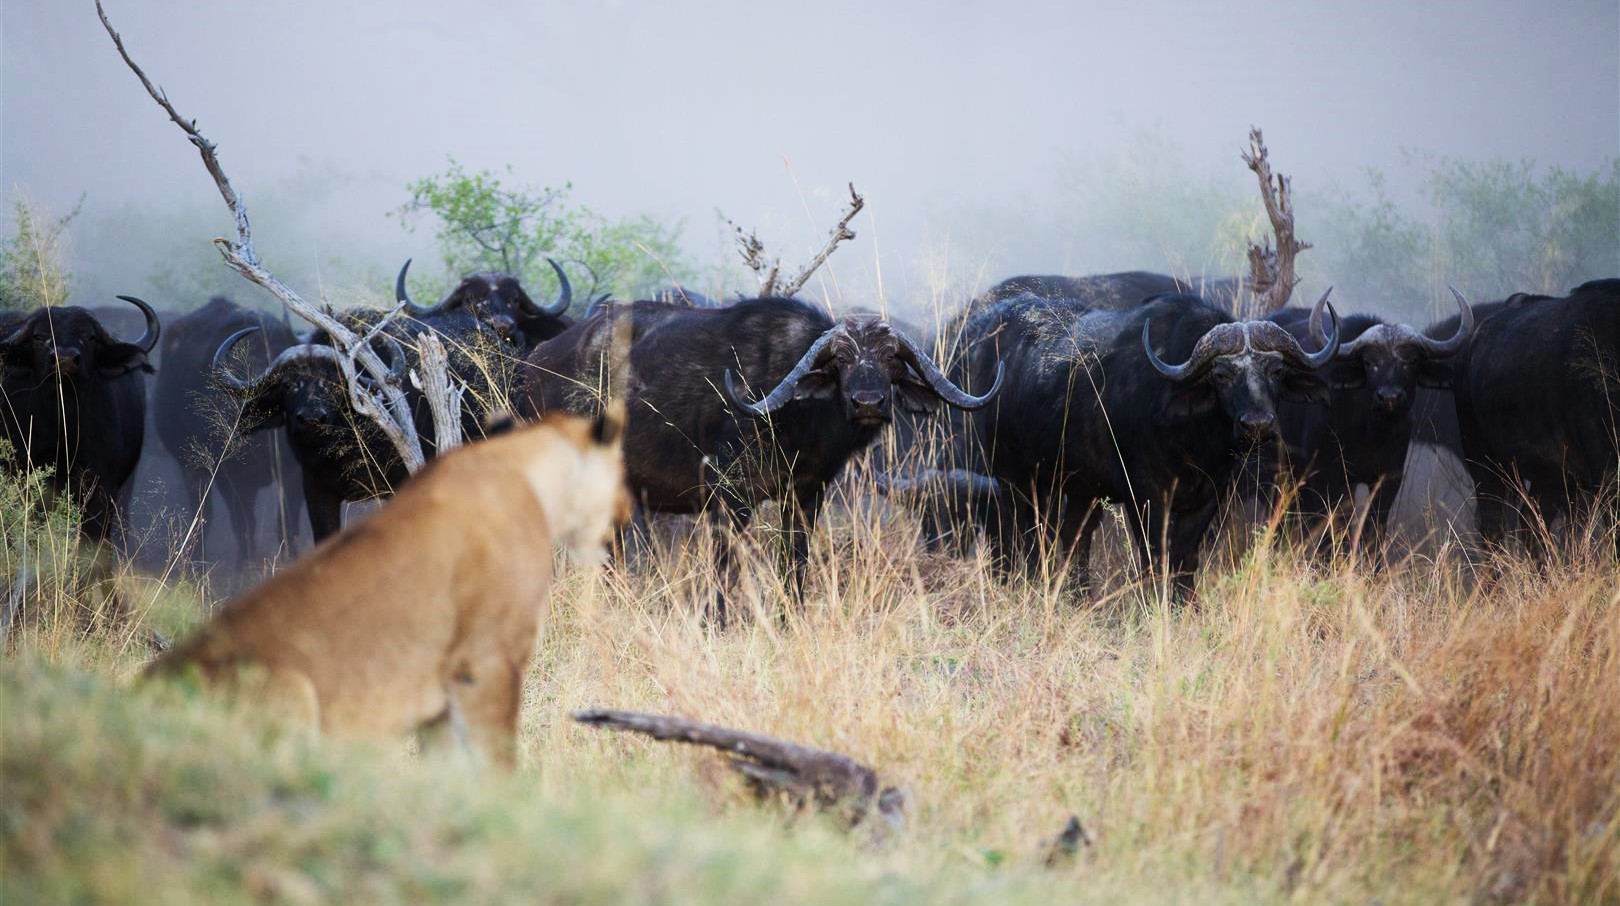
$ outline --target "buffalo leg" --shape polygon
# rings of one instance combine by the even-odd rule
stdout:
[[[1171,514],[1168,528],[1169,564],[1178,601],[1194,600],[1194,578],[1200,562],[1200,548],[1210,526],[1218,512],[1218,500],[1211,500],[1197,510]]]
[[[1363,556],[1375,563],[1381,562],[1387,557],[1388,531],[1389,520],[1400,491],[1401,481],[1399,476],[1386,476],[1371,489],[1367,509],[1359,529],[1359,545]]]
[[[751,504],[722,484],[717,484],[704,518],[709,524],[714,545],[714,571],[717,584],[713,607],[706,617],[721,629],[727,624],[727,593],[735,578],[736,567],[733,546],[734,536],[742,534],[751,521],[754,512]]]
[[[246,564],[257,554],[257,522],[255,510],[256,489],[230,478],[225,478],[221,490],[234,535],[240,562]]]
[[[1039,533],[1039,514],[1033,502],[1023,494],[1016,492],[1004,493],[994,506],[992,546],[996,568],[1008,576],[1022,567],[1026,575],[1034,573],[1040,553]]]
[[[1168,573],[1173,599],[1177,604],[1191,599],[1194,591],[1194,577],[1198,568],[1202,541],[1219,508],[1219,497],[1214,497],[1191,510],[1175,512],[1166,501],[1161,503],[1163,517],[1155,517],[1151,511],[1143,518],[1133,519],[1133,526],[1145,542],[1144,565],[1150,574],[1161,565]]]
[[[303,521],[301,510],[305,509],[306,498],[300,482],[294,482],[284,472],[277,478],[278,504],[278,511],[276,515],[276,536],[281,546],[281,552],[288,559],[295,557],[299,546],[298,542]]]
[[[824,487],[818,487],[796,494],[792,505],[783,508],[783,525],[787,538],[787,551],[791,573],[792,589],[796,603],[803,603],[809,554],[810,535],[814,530],[824,498]]]
[[[326,538],[337,533],[342,527],[342,510],[343,502],[340,497],[319,486],[307,470],[304,479],[305,502],[314,543],[318,544]]]
[[[1477,475],[1475,492],[1476,526],[1482,547],[1500,547],[1505,541],[1505,530],[1507,502],[1506,498],[1507,490],[1505,483],[1494,475]]]
[[[1065,555],[1068,566],[1068,583],[1081,598],[1090,592],[1090,560],[1093,535],[1101,519],[1102,508],[1097,500],[1083,501],[1070,499],[1067,503],[1064,515],[1059,527],[1059,540]]]

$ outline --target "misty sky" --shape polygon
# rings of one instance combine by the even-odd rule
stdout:
[[[1117,143],[1135,128],[1170,135],[1190,159],[1229,168],[1234,186],[1252,185],[1236,156],[1251,122],[1263,125],[1277,165],[1304,186],[1358,179],[1364,168],[1399,169],[1404,148],[1468,157],[1524,157],[1586,169],[1604,163],[1620,149],[1620,4],[1617,0],[1309,3],[710,2],[524,2],[105,0],[133,55],[220,147],[225,165],[248,200],[312,166],[343,174],[320,241],[357,244],[380,255],[431,254],[429,235],[408,236],[383,212],[403,202],[405,181],[443,168],[448,155],[474,168],[512,165],[521,183],[575,183],[575,199],[607,213],[684,217],[691,242],[714,244],[717,207],[792,256],[819,244],[851,179],[868,196],[870,218],[857,223],[859,258],[900,274],[982,202],[1052,204],[1053,169],[1067,157]],[[88,0],[0,0],[0,185],[60,213],[85,193],[87,215],[120,207],[197,209],[220,203],[195,154],[120,63]],[[1062,262],[1021,259],[1014,242],[1000,245],[992,269],[1055,270]],[[876,270],[844,264],[870,283]]]

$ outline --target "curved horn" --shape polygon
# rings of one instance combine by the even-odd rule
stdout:
[[[406,286],[406,276],[413,259],[407,259],[400,270],[396,279],[396,302],[400,304],[405,312],[414,318],[418,319],[436,314],[445,308],[455,297],[458,287],[453,287],[447,295],[437,303],[431,306],[423,306],[410,299]]]
[[[25,315],[16,330],[15,330],[4,339],[0,341],[0,346],[10,346],[20,343],[31,334],[31,318]]]
[[[1312,308],[1309,320],[1309,332],[1312,339],[1319,343],[1325,343],[1326,337],[1322,321],[1323,308],[1321,300]],[[1333,287],[1331,285],[1322,297],[1324,301],[1332,291]]]
[[[1293,336],[1280,328],[1275,332],[1267,332],[1268,338],[1274,341],[1273,345],[1296,365],[1313,370],[1320,368],[1333,358],[1339,351],[1339,325],[1337,315],[1329,300],[1333,287],[1330,286],[1313,306],[1310,318],[1311,336],[1323,344],[1320,350],[1308,354]],[[1331,334],[1324,333],[1321,325],[1324,312],[1331,318]],[[1283,334],[1287,336],[1286,343],[1282,338]]]
[[[262,329],[256,325],[239,330],[228,336],[217,349],[211,360],[211,368],[218,380],[229,388],[244,394],[250,394],[255,392],[266,375],[261,375],[250,382],[242,380],[229,372],[224,361],[230,350],[243,338]]]
[[[157,315],[150,305],[138,298],[127,295],[119,295],[115,298],[131,303],[140,309],[145,319],[145,330],[141,337],[132,343],[146,352],[151,352],[156,345],[161,332],[161,325]]]
[[[227,389],[239,395],[254,395],[261,391],[281,368],[290,362],[307,359],[324,358],[336,364],[337,350],[331,347],[317,344],[296,344],[285,349],[271,361],[259,375],[245,381],[231,374],[228,370],[225,360],[231,349],[248,335],[261,330],[260,326],[250,326],[237,331],[226,338],[218,348],[211,361],[211,368],[217,380]]]
[[[396,302],[400,304],[407,313],[414,317],[420,317],[434,312],[439,306],[426,307],[421,306],[410,299],[406,286],[407,273],[413,259],[408,258],[402,266],[396,279]]]
[[[756,403],[750,403],[744,400],[736,390],[734,373],[729,367],[725,370],[723,381],[725,395],[733,406],[755,416],[763,416],[780,408],[793,398],[798,381],[815,366],[816,361],[834,338],[846,330],[844,325],[840,324],[826,331],[816,339],[788,374],[762,399]]]
[[[564,269],[553,259],[548,257],[546,260],[558,277],[560,286],[558,298],[550,305],[542,307],[525,297],[520,297],[519,303],[528,315],[535,316],[559,317],[568,309],[572,301],[572,288]]]
[[[393,336],[383,333],[372,339],[374,343],[379,342],[383,343],[388,354],[385,358],[391,381],[397,384],[405,378],[408,362],[403,346]]]
[[[1456,300],[1459,310],[1459,321],[1457,330],[1450,339],[1436,340],[1414,330],[1411,343],[1429,355],[1437,357],[1449,356],[1461,351],[1470,338],[1474,325],[1474,314],[1468,301],[1455,286],[1448,285]]]
[[[1329,300],[1333,288],[1330,286],[1314,306],[1312,312],[1312,320],[1319,324],[1324,309],[1331,319],[1331,334],[1322,339],[1323,347],[1314,353],[1305,354],[1296,341],[1293,345],[1302,357],[1302,362],[1312,370],[1318,369],[1334,358],[1338,350],[1340,330],[1337,315]]]
[[[926,380],[929,387],[940,399],[957,408],[970,411],[983,408],[996,396],[1002,385],[1004,374],[1004,362],[998,359],[996,372],[991,386],[984,394],[976,396],[968,394],[942,373],[926,354],[922,353],[908,337],[891,327],[891,331],[899,342],[903,359]]]
[[[1232,326],[1230,322],[1216,325],[1198,339],[1187,361],[1179,365],[1171,365],[1159,358],[1153,349],[1151,341],[1151,319],[1144,321],[1142,336],[1143,348],[1151,364],[1162,376],[1178,382],[1199,376],[1206,369],[1217,353],[1215,339],[1222,328]]]
[[[1378,345],[1387,345],[1400,342],[1411,342],[1414,331],[1406,325],[1392,325],[1380,323],[1370,327],[1350,342],[1341,344],[1335,356],[1342,360],[1353,358],[1363,349]],[[1319,336],[1318,341],[1325,339]]]

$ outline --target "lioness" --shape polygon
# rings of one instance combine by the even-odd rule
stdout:
[[[444,720],[468,743],[501,765],[513,765],[521,679],[533,651],[553,577],[553,543],[599,558],[614,529],[630,517],[621,456],[622,405],[595,419],[557,415],[449,453],[425,467],[378,513],[328,540],[282,573],[228,603],[196,635],[152,664],[147,675],[171,675],[197,669],[205,680],[252,686],[281,708],[323,730],[373,735],[402,734]]]

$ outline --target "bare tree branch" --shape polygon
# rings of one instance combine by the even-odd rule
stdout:
[[[753,231],[746,231],[728,219],[727,224],[735,231],[737,243],[745,264],[755,274],[760,286],[760,295],[792,296],[799,292],[818,269],[823,265],[841,242],[855,238],[855,233],[849,229],[850,222],[864,207],[864,198],[858,194],[851,182],[849,186],[851,201],[843,216],[831,231],[827,243],[791,281],[782,284],[781,257],[766,260],[764,245]]]
[[[1258,245],[1251,242],[1248,251],[1251,289],[1255,310],[1252,314],[1265,314],[1285,307],[1298,280],[1295,274],[1295,258],[1299,252],[1312,246],[1296,239],[1291,194],[1291,179],[1278,174],[1274,181],[1260,128],[1250,127],[1250,148],[1240,156],[1258,179],[1263,203],[1276,240],[1275,252],[1268,241]]]
[[[728,219],[727,224],[735,231],[737,243],[745,264],[754,274],[759,283],[761,295],[771,295],[780,266],[779,259],[769,263],[765,260],[763,243],[759,240],[756,232],[746,232],[739,226]]]
[[[113,28],[99,0],[95,0],[98,17],[125,63],[141,82],[146,91],[195,146],[235,220],[237,235],[235,242],[222,237],[213,240],[227,264],[246,279],[264,288],[295,314],[324,331],[336,347],[337,354],[331,357],[342,373],[355,411],[377,422],[388,437],[409,471],[419,470],[425,461],[407,398],[375,351],[333,315],[309,304],[262,265],[254,247],[251,227],[245,203],[233,188],[218,159],[217,146],[202,135],[193,121],[181,116],[162,90],[155,86],[127,51],[118,32]],[[366,372],[377,389],[375,396],[363,388],[356,369],[357,364]]]
[[[817,269],[821,267],[842,241],[855,239],[855,233],[849,229],[849,223],[864,207],[864,198],[856,192],[855,188],[851,182],[849,186],[851,201],[843,216],[830,233],[828,242],[791,282],[780,290],[781,295],[792,296],[801,290]]]

